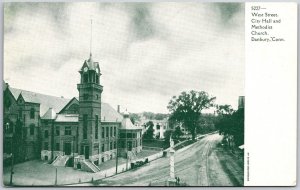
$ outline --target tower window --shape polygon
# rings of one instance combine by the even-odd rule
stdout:
[[[95,139],[98,139],[98,115],[95,115]]]
[[[30,110],[30,118],[33,119],[35,118],[35,110],[36,109],[32,108]]]
[[[99,84],[99,78],[96,74],[96,83]]]
[[[88,94],[84,94],[83,97],[84,100],[88,100],[89,95]]]
[[[87,118],[87,114],[84,114],[83,117],[83,139],[87,139],[87,126],[88,124],[87,121],[88,123]]]
[[[84,74],[83,77],[83,81],[84,83],[88,83],[88,74]]]

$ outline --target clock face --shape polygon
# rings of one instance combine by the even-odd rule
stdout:
[[[88,68],[86,66],[84,69],[84,72],[87,72]]]
[[[97,68],[96,67],[96,72],[99,73],[99,69]]]

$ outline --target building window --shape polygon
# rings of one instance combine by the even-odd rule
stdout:
[[[95,139],[98,139],[98,115],[95,115]]]
[[[109,137],[109,127],[106,127],[106,137]]]
[[[114,142],[114,149],[116,149],[116,142]]]
[[[56,128],[56,136],[59,136],[60,134],[60,130],[58,125]]]
[[[120,136],[120,138],[126,138],[126,134],[125,133],[121,133]]]
[[[33,119],[35,118],[35,110],[36,109],[32,108],[30,110],[30,118]]]
[[[114,127],[114,137],[116,137],[116,127]]]
[[[60,143],[56,143],[55,148],[56,151],[59,151],[60,149]]]
[[[48,130],[45,130],[44,133],[44,137],[47,138],[48,138],[49,134],[48,135]]]
[[[97,93],[96,95],[96,100],[100,99],[99,98],[99,95]]]
[[[44,145],[44,150],[48,150],[49,146],[48,142],[45,142]]]
[[[89,115],[85,114],[83,116],[83,139],[87,139],[87,126],[88,125],[87,116]]]
[[[101,149],[102,152],[105,152],[105,146],[106,145],[102,144]]]
[[[110,150],[114,149],[113,148],[113,145],[111,141],[110,143]]]
[[[33,125],[34,124],[30,125],[30,135],[34,135],[34,130],[35,126]]]
[[[128,151],[132,151],[132,142],[130,140],[127,145],[127,147]]]
[[[112,137],[113,132],[113,128],[111,126],[110,131],[110,137]]]
[[[20,109],[19,112],[19,118],[22,119],[22,109]]]
[[[132,138],[132,133],[127,133],[127,138]]]
[[[105,127],[102,127],[102,138],[106,137],[105,136]]]
[[[65,135],[71,135],[71,127],[70,126],[66,126],[65,129]]]

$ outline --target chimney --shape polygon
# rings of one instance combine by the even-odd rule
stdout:
[[[117,112],[120,113],[120,105],[118,105],[117,108]]]
[[[245,97],[243,96],[239,96],[238,105],[238,109],[244,108],[245,101]]]

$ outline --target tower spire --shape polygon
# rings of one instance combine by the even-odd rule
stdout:
[[[91,34],[90,39],[90,59],[92,56],[92,18],[91,20],[91,27],[90,36]]]

